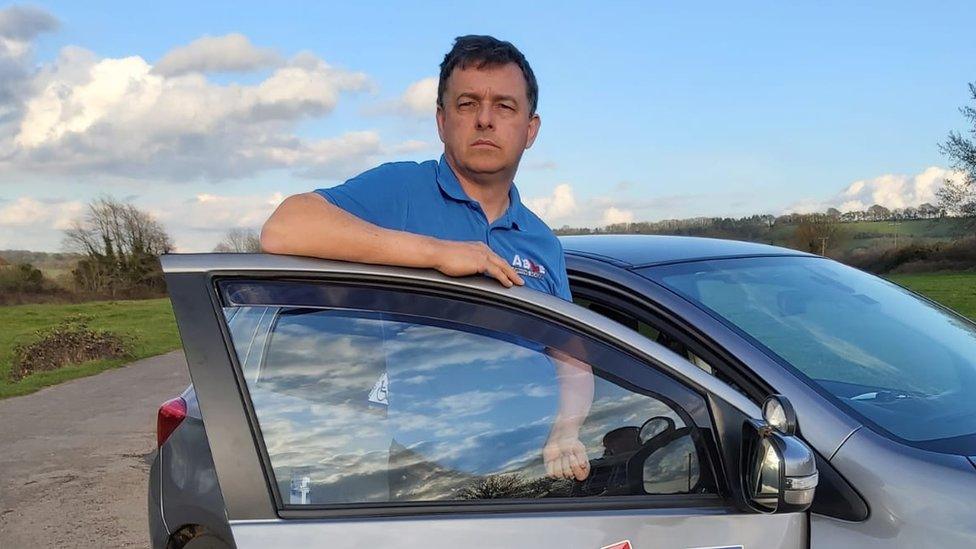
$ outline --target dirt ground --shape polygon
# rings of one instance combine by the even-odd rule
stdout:
[[[3,549],[27,547],[147,547],[149,543],[147,517],[147,474],[155,449],[155,414],[160,403],[179,394],[188,385],[188,376],[182,352],[175,352],[144,360],[91,377],[75,380],[28,395],[0,401],[0,545]]]

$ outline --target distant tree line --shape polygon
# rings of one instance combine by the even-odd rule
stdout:
[[[792,213],[776,216],[768,214],[758,214],[736,218],[728,217],[699,217],[648,222],[617,223],[598,228],[576,228],[565,226],[557,230],[557,234],[567,235],[578,234],[614,234],[621,233],[695,235],[720,233],[726,231],[740,237],[758,236],[777,226],[786,225],[793,226],[810,222],[823,223],[827,222],[844,223],[871,221],[894,221],[935,219],[947,217],[946,208],[925,203],[917,207],[898,208],[892,209],[876,204],[864,210],[841,212],[834,207],[820,213]]]

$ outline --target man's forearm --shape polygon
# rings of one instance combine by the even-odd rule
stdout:
[[[262,249],[269,253],[306,256],[364,263],[420,268],[432,268],[450,276],[465,276],[481,273],[496,279],[504,286],[523,285],[524,281],[509,263],[492,250],[483,242],[456,242],[380,227],[357,217],[334,205],[315,193],[306,193],[289,197],[281,204],[264,225],[261,236]]]
[[[559,404],[556,419],[553,426],[553,433],[557,436],[577,436],[582,425],[589,413],[594,394],[594,378],[591,367],[587,364],[568,356],[560,354],[554,355],[559,387]]]
[[[261,237],[262,248],[269,253],[306,256],[365,263],[425,268],[436,267],[438,240],[430,237],[383,228],[363,220],[335,206],[313,192],[290,197],[282,203],[263,227]]]

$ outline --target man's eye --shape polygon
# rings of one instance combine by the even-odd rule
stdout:
[[[465,108],[470,107],[474,105],[474,101],[463,101],[458,104],[459,109],[460,108]]]
[[[500,104],[499,106],[504,109],[508,110],[513,111],[515,110],[513,106],[506,104]]]

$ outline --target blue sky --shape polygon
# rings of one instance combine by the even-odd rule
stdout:
[[[331,5],[276,3],[193,3],[43,2],[32,6],[58,23],[39,24],[29,37],[7,37],[6,59],[19,64],[22,84],[0,108],[0,248],[60,249],[60,231],[88,200],[103,193],[128,198],[159,216],[182,250],[208,250],[233,226],[256,227],[281,196],[334,184],[382,160],[436,158],[440,150],[432,118],[423,108],[411,108],[406,93],[411,84],[437,75],[437,66],[456,35],[484,32],[514,42],[527,56],[539,79],[542,129],[537,145],[525,154],[517,182],[526,201],[554,226],[714,215],[743,215],[882,203],[897,208],[929,200],[948,171],[937,146],[949,130],[963,128],[957,107],[968,102],[966,83],[976,80],[975,4],[971,3],[828,2],[789,6],[784,3],[550,3],[496,2],[460,7],[453,3],[399,4],[362,2]],[[272,123],[212,114],[227,103],[228,86],[258,89],[270,79],[289,88],[288,101],[334,87],[335,98],[307,108],[300,105]],[[217,37],[242,34],[252,65],[227,71],[183,67],[160,78],[153,68],[169,54],[206,36]],[[302,93],[286,69],[298,66],[322,81]],[[141,85],[122,94],[91,82],[118,82],[121,74]],[[197,43],[194,55],[217,56],[230,42]],[[61,119],[48,119],[55,96]],[[141,106],[168,94],[173,98],[160,105]],[[111,62],[136,57],[144,64]],[[194,101],[212,91],[217,99]]]

